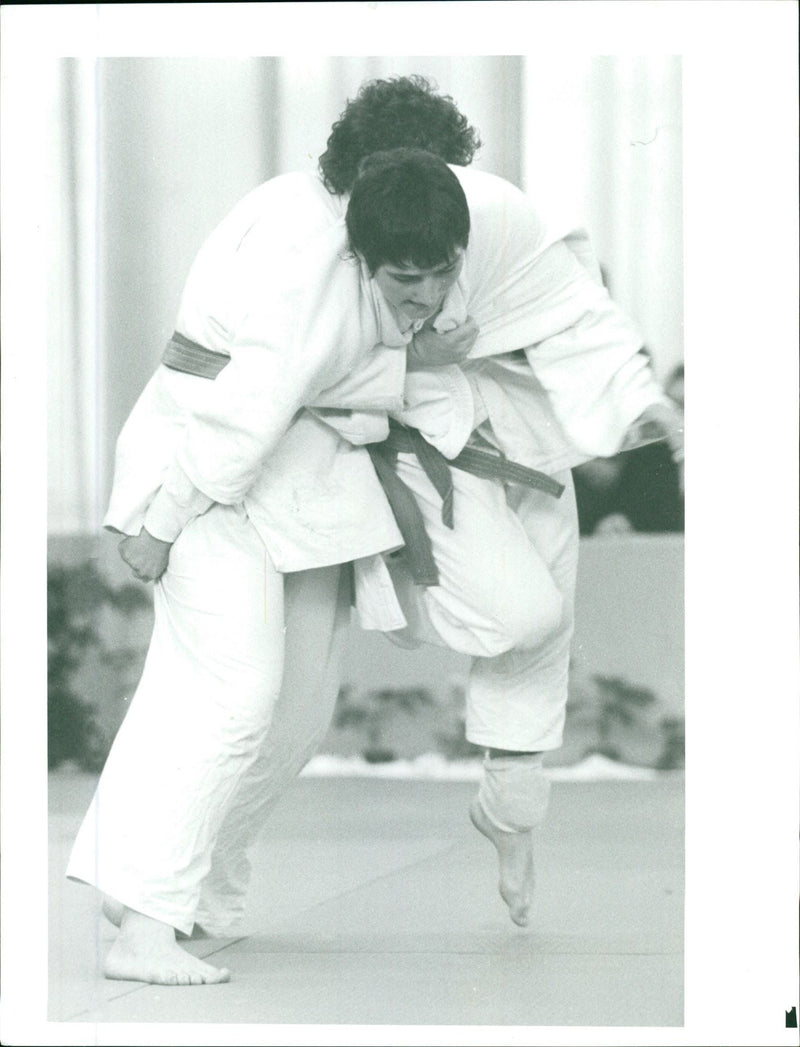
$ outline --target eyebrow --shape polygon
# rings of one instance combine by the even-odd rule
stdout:
[[[389,273],[394,276],[409,276],[411,277],[424,275],[430,273],[437,273],[446,271],[455,267],[458,262],[459,258],[455,258],[450,261],[429,269],[425,268],[418,268],[408,269],[399,264],[386,263],[386,268]]]

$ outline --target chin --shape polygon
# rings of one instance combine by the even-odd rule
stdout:
[[[408,307],[403,310],[410,319],[417,320],[426,319],[436,313],[439,307],[437,306],[432,308],[424,307]]]

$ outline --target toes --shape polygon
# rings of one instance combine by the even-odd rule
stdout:
[[[525,888],[512,888],[506,883],[500,883],[499,892],[509,911],[512,920],[520,925],[526,925],[530,910],[530,894]]]
[[[202,964],[199,970],[191,971],[191,985],[216,984],[228,982],[231,976],[228,968],[216,968],[208,964]]]
[[[215,984],[228,981],[231,973],[226,969],[218,969],[208,964],[200,963],[198,967],[179,971],[172,975],[173,980],[164,983],[182,986],[197,986],[207,984]]]
[[[527,904],[519,907],[510,907],[510,915],[513,922],[520,927],[527,927],[529,922],[529,907]]]
[[[196,986],[227,981],[230,979],[230,972],[225,969],[219,971],[209,966],[207,970],[197,971],[163,971],[153,973],[147,980],[154,984],[183,987]]]

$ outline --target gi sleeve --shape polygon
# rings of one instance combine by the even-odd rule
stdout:
[[[198,399],[189,415],[175,459],[192,484],[214,501],[232,505],[241,501],[255,481],[263,465],[296,416],[305,407],[316,403],[322,392],[343,379],[353,363],[377,342],[376,322],[361,289],[360,266],[343,259],[344,229],[337,226],[290,256],[273,259],[269,269],[242,265],[239,270],[249,283],[239,297],[245,305],[229,334],[230,362]]]
[[[177,464],[173,463],[164,482],[157,492],[145,515],[143,526],[152,536],[166,542],[173,543],[184,528],[192,519],[204,513],[214,502],[194,486],[187,475]]]
[[[661,401],[661,392],[640,352],[643,340],[623,311],[611,300],[599,277],[599,269],[584,231],[553,228],[542,221],[525,194],[501,180],[478,172],[461,176],[467,193],[473,219],[464,271],[469,280],[468,310],[481,330],[470,358],[497,357],[522,349],[565,435],[579,452],[587,457],[615,454],[628,428],[650,404]]]
[[[555,414],[570,440],[581,452],[594,456],[611,456],[620,449],[627,431],[647,407],[664,399],[642,348],[641,337],[630,320],[574,256],[565,243],[560,242],[547,249],[539,263],[553,273],[554,293],[561,302],[568,324],[555,323],[553,332],[526,350],[526,356],[537,378],[547,393]]]

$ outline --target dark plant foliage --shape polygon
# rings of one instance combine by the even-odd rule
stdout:
[[[48,766],[52,769],[70,759],[86,770],[98,771],[104,763],[109,743],[98,727],[95,708],[76,692],[74,677],[88,652],[93,648],[120,670],[129,662],[130,652],[112,653],[105,650],[97,629],[97,615],[105,605],[127,617],[151,606],[144,588],[131,584],[113,587],[103,577],[92,560],[76,564],[51,566],[48,571],[47,610],[48,644]]]
[[[642,711],[657,701],[655,695],[650,689],[629,685],[625,680],[619,677],[608,677],[596,675],[592,678],[596,686],[599,703],[597,723],[598,738],[594,751],[616,761],[622,761],[622,755],[618,746],[612,743],[611,735],[615,725],[629,728],[635,726]]]
[[[396,758],[396,752],[384,742],[384,735],[396,714],[400,712],[415,715],[420,709],[436,704],[433,696],[427,688],[416,687],[406,688],[384,688],[374,689],[362,694],[355,694],[351,687],[343,687],[338,698],[334,720],[335,726],[343,728],[353,727],[364,731],[367,739],[362,753],[367,762],[375,763],[388,762]]]
[[[683,717],[665,717],[659,722],[664,740],[662,751],[656,763],[657,770],[682,770],[685,766],[685,723]]]

